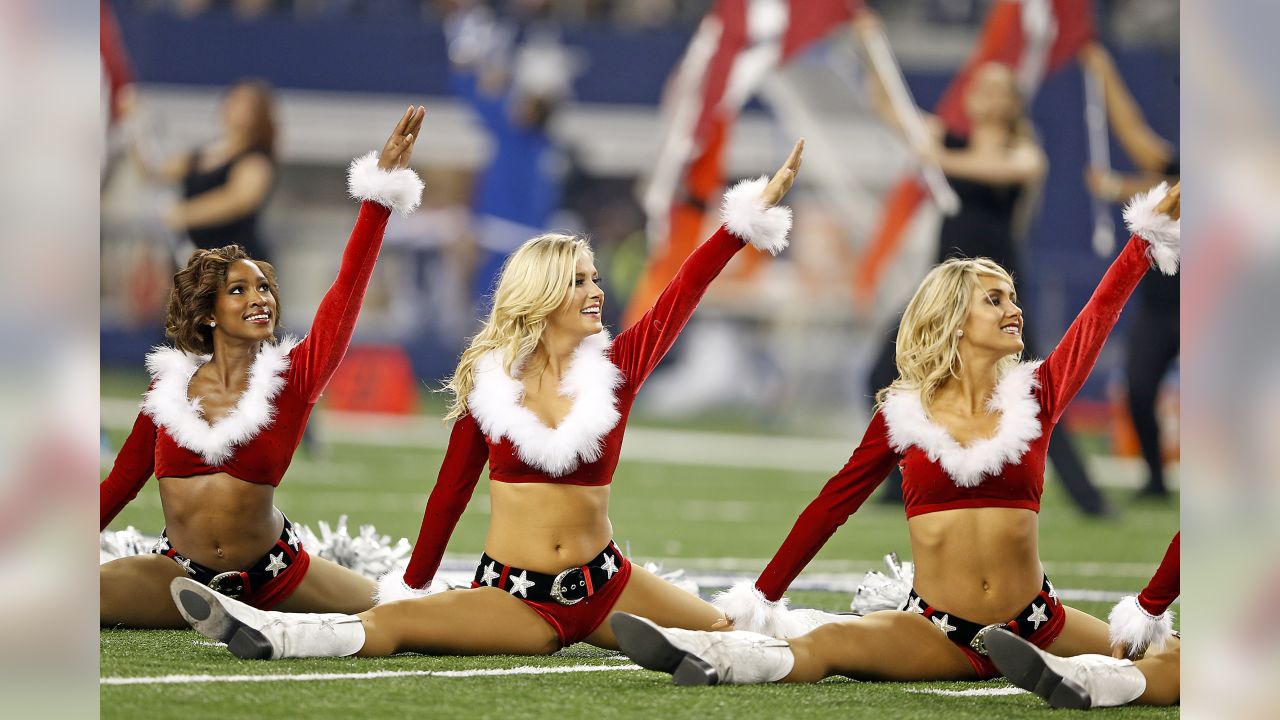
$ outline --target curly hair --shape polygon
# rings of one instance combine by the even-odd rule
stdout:
[[[266,278],[276,302],[276,313],[279,318],[280,295],[273,266],[268,262],[251,258],[240,245],[229,245],[219,248],[198,250],[193,253],[186,266],[174,274],[173,288],[169,298],[165,323],[165,333],[179,349],[198,354],[211,354],[213,350],[212,329],[204,320],[213,314],[216,295],[225,282],[229,266],[236,261],[249,260],[256,264]]]

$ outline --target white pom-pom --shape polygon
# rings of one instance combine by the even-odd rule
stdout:
[[[117,531],[105,530],[100,533],[100,565],[116,559],[138,555],[150,554],[159,540],[159,537],[144,535],[130,524],[126,529]]]
[[[424,185],[416,173],[406,168],[387,171],[378,168],[378,153],[372,151],[367,154],[353,160],[348,168],[348,189],[352,199],[373,201],[390,208],[406,216],[410,214],[419,206]]]
[[[1162,183],[1146,192],[1135,195],[1126,205],[1123,211],[1123,217],[1129,231],[1148,241],[1148,256],[1164,275],[1177,274],[1180,257],[1180,221],[1172,218],[1155,209],[1168,192],[1168,183]]]
[[[1146,652],[1148,648],[1162,650],[1168,637],[1173,637],[1173,612],[1168,610],[1159,615],[1151,615],[1139,603],[1136,595],[1130,595],[1123,598],[1114,606],[1109,615],[1110,633],[1110,641],[1113,647],[1122,645],[1128,648],[1129,655],[1136,658]]]
[[[361,525],[358,535],[353,537],[349,534],[346,514],[338,518],[337,528],[333,530],[325,520],[317,522],[320,532],[318,536],[308,525],[294,524],[295,531],[303,546],[310,554],[336,563],[371,578],[377,578],[398,567],[402,569],[407,562],[412,549],[407,539],[403,538],[392,544],[389,536],[379,534],[372,525]]]
[[[776,255],[788,246],[787,236],[792,224],[791,208],[784,206],[765,207],[759,198],[769,181],[767,175],[756,179],[741,181],[724,193],[721,210],[721,219],[729,232],[759,249]]]
[[[700,589],[697,582],[688,577],[683,569],[665,570],[661,564],[649,561],[642,564],[642,568],[661,579],[697,597]]]

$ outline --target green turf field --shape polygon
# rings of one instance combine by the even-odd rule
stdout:
[[[546,658],[401,656],[378,660],[326,659],[267,662],[241,661],[192,632],[103,630],[101,636],[101,713],[104,718],[160,717],[225,718],[270,716],[385,717],[840,717],[945,718],[1034,716],[1052,711],[1028,694],[940,695],[929,691],[1009,691],[1006,682],[892,684],[829,680],[816,686],[675,688],[667,675],[629,669],[626,658],[579,644]],[[614,478],[611,514],[618,542],[637,560],[660,559],[667,567],[708,568],[713,559],[735,558],[734,568],[758,572],[827,476],[725,467],[696,467],[624,460]],[[352,526],[370,522],[392,538],[415,536],[442,453],[420,447],[378,447],[342,442],[341,432],[332,432],[323,459],[298,454],[277,494],[277,505],[295,521],[310,524],[348,514]],[[1121,514],[1113,520],[1088,520],[1076,514],[1052,480],[1047,485],[1041,516],[1041,551],[1048,571],[1067,603],[1103,616],[1112,602],[1073,599],[1072,592],[1136,591],[1147,581],[1178,524],[1177,504],[1134,503],[1128,491],[1108,491]],[[910,559],[903,511],[868,503],[832,539],[810,567],[815,572],[855,575],[882,567],[879,558],[890,550]],[[487,521],[486,485],[481,483],[449,546],[449,559],[479,557]],[[151,482],[111,527],[133,526],[156,535],[163,526],[155,484]],[[790,593],[794,604],[844,611],[849,593],[810,591]],[[125,396],[141,392],[136,376],[107,376],[103,395]],[[1176,717],[1177,709],[1123,708],[1106,712],[1126,717]],[[108,426],[108,436],[117,447],[126,428]],[[375,674],[364,677],[311,678],[307,674]],[[274,677],[257,682],[233,676]]]

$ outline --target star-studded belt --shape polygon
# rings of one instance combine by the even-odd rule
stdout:
[[[170,545],[166,527],[152,551],[170,558],[183,567],[189,577],[228,597],[241,598],[269,583],[287,570],[304,551],[302,543],[288,518],[284,517],[281,535],[274,545],[251,567],[245,570],[221,571],[198,563],[184,556]]]
[[[987,655],[984,639],[986,633],[995,628],[1003,628],[1024,638],[1028,638],[1047,625],[1052,625],[1063,611],[1058,595],[1051,582],[1044,576],[1041,591],[1031,603],[1008,622],[985,625],[952,615],[929,605],[912,589],[906,602],[900,609],[904,611],[920,614],[931,621],[951,641],[963,648],[969,648],[983,656]]]
[[[537,602],[553,601],[566,606],[576,604],[600,591],[618,572],[623,563],[623,557],[613,541],[593,559],[582,565],[565,569],[557,574],[546,574],[503,564],[484,553],[474,575],[474,585],[500,588],[519,598]]]

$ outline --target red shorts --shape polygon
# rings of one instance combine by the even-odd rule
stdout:
[[[290,596],[302,582],[309,568],[310,556],[292,530],[292,525],[286,517],[280,539],[248,570],[224,572],[208,567],[187,558],[169,544],[167,532],[163,532],[152,552],[168,557],[180,565],[192,579],[216,591],[262,610],[271,610]]]
[[[615,574],[596,593],[573,605],[564,605],[554,601],[537,601],[520,599],[529,607],[545,620],[557,633],[562,648],[581,641],[597,629],[607,617],[628,583],[632,570],[632,564],[628,558],[621,557],[622,563]],[[471,588],[482,587],[481,583],[472,581]]]

